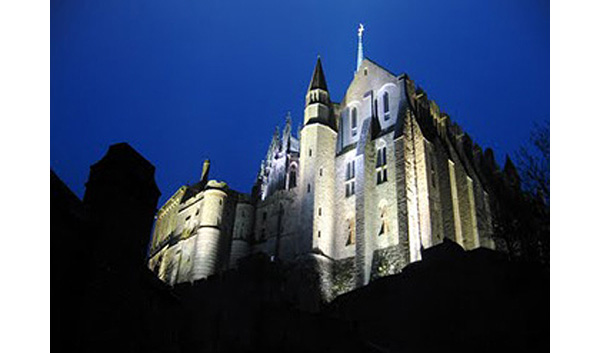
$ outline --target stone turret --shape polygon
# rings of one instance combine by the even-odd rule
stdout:
[[[335,130],[335,125],[332,121],[331,116],[331,103],[329,94],[320,58],[318,58],[312,77],[306,97],[306,101],[304,119],[304,125],[318,123],[330,126]]]
[[[320,58],[318,58],[307,93],[304,121],[304,126],[301,132],[300,170],[300,185],[299,193],[302,200],[302,206],[301,223],[304,228],[301,233],[304,238],[301,246],[304,251],[318,251],[330,256],[333,250],[333,220],[335,180],[335,150],[337,133],[332,122],[331,103]]]
[[[203,203],[199,220],[198,235],[195,240],[196,242],[195,246],[193,274],[194,279],[206,277],[223,269],[225,257],[224,252],[227,248],[227,241],[228,233],[224,228],[225,209],[228,202],[228,189],[227,184],[209,180],[203,193]]]

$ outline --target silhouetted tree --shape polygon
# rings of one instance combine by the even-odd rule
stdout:
[[[531,226],[531,235],[533,235],[533,247],[544,264],[549,262],[549,254],[550,196],[550,131],[548,123],[543,124],[537,124],[531,133],[530,138],[530,142],[531,146],[521,148],[518,154],[518,161],[519,167],[523,180],[523,186],[526,193],[526,205],[528,208]]]
[[[522,177],[523,185],[524,190],[535,196],[540,197],[549,207],[550,197],[550,132],[548,123],[541,125],[536,125],[530,136],[530,146],[522,146],[517,155],[518,166]]]
[[[507,157],[502,177],[496,185],[496,195],[498,195],[498,208],[495,213],[494,226],[494,235],[505,247],[511,258],[520,258],[549,264],[549,224],[550,220],[549,215],[550,184],[549,171],[549,127],[538,125],[531,133],[531,143],[534,148],[521,147],[517,155],[519,170],[514,166],[511,160]]]

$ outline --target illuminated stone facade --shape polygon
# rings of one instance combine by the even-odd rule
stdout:
[[[422,250],[442,242],[445,237],[455,241],[466,249],[481,247],[495,248],[492,238],[492,201],[486,176],[498,172],[491,150],[485,153],[455,124],[439,108],[406,74],[395,75],[366,57],[360,63],[342,101],[337,103],[331,101],[320,58],[317,62],[307,94],[303,124],[298,136],[294,136],[289,116],[282,134],[276,131],[260,170],[252,194],[246,195],[229,189],[225,183],[205,180],[207,175],[197,184],[180,188],[157,213],[148,266],[169,284],[194,281],[236,266],[238,260],[252,254],[265,253],[274,261],[290,264],[312,264],[318,276],[322,298],[329,299],[380,277],[400,272],[408,263],[420,260]]]

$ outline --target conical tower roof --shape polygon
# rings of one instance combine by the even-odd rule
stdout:
[[[309,90],[317,89],[321,89],[327,91],[327,86],[323,70],[321,63],[320,57],[319,57],[316,64],[312,77],[309,88]]]

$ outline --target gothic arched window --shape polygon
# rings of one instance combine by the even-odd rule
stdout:
[[[293,166],[290,171],[288,188],[291,189],[296,187],[297,183],[297,172],[295,166]]]
[[[357,109],[355,106],[351,111],[351,130],[352,136],[355,136],[357,133]]]
[[[388,92],[385,92],[383,96],[383,102],[384,116],[384,120],[386,120],[386,121],[390,119],[389,99],[389,95]]]

